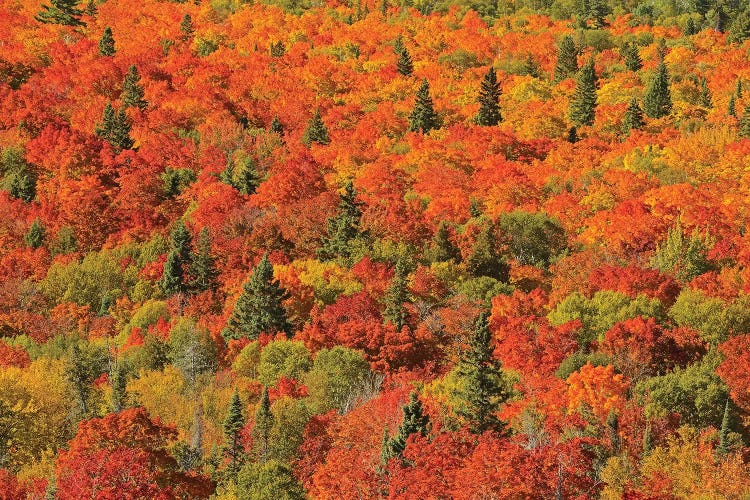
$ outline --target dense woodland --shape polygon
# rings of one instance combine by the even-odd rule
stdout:
[[[567,499],[741,499],[750,496],[750,46],[750,13],[740,1],[598,0],[405,0],[281,0],[267,4],[234,0],[158,1],[0,1],[0,499],[346,498]]]

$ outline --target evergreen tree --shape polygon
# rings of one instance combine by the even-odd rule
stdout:
[[[687,21],[684,29],[683,32],[685,36],[691,36],[697,34],[700,30],[691,16]]]
[[[187,278],[185,273],[190,267],[192,260],[192,238],[184,222],[180,220],[177,223],[170,236],[170,247],[164,267],[163,277],[160,283],[163,292],[168,295],[178,294],[187,292],[188,288]]]
[[[606,423],[607,429],[609,436],[610,446],[612,451],[612,455],[615,456],[619,455],[621,446],[621,438],[619,432],[619,419],[617,415],[614,411],[610,411]]]
[[[380,10],[381,14],[384,19],[388,17],[388,5],[387,0],[383,0],[381,1]]]
[[[701,88],[699,96],[699,104],[703,107],[709,109],[713,107],[712,94],[709,88],[708,88],[706,79],[702,77],[701,82]]]
[[[308,121],[307,126],[303,134],[302,140],[303,144],[309,146],[314,142],[323,145],[328,145],[330,142],[329,133],[322,119],[319,108],[318,110],[317,108],[312,118]]]
[[[572,36],[566,35],[561,41],[558,47],[558,53],[554,76],[554,81],[559,82],[575,75],[578,70],[578,64],[577,59],[578,51],[576,47]]]
[[[402,51],[398,55],[397,66],[397,70],[401,75],[406,76],[410,76],[413,72],[413,63],[407,49],[404,47]]]
[[[356,199],[356,192],[350,179],[347,183],[343,194],[340,195],[340,199],[337,216],[327,219],[327,236],[324,240],[321,247],[318,251],[319,257],[323,259],[333,259],[337,257],[349,258],[351,254],[351,242],[360,235],[359,228],[361,215],[360,204]]]
[[[241,158],[236,165],[232,165],[231,172],[228,176],[230,180],[229,184],[233,186],[243,194],[248,195],[254,194],[262,179],[258,171],[257,163],[252,156],[247,155]]]
[[[201,231],[198,242],[197,251],[192,259],[191,271],[192,279],[192,288],[197,291],[201,292],[209,290],[214,291],[218,288],[218,270],[216,269],[215,260],[211,252],[211,242],[208,228],[204,227]]]
[[[572,144],[578,142],[579,138],[577,132],[577,127],[573,126],[571,126],[568,130],[567,136],[566,138],[567,142],[571,143]]]
[[[459,262],[461,259],[461,255],[460,251],[453,243],[450,239],[447,222],[442,221],[439,226],[432,240],[432,245],[429,254],[430,260],[434,262],[445,262],[450,261]]]
[[[385,299],[386,305],[383,316],[385,324],[392,323],[399,332],[406,324],[408,319],[408,312],[403,304],[408,301],[408,294],[407,281],[408,271],[405,263],[403,259],[399,259],[396,264],[394,277],[389,288],[386,293]]]
[[[269,459],[270,449],[270,442],[269,444],[270,433],[274,423],[274,417],[271,411],[270,401],[267,388],[264,387],[260,402],[258,404],[255,415],[255,421],[252,433],[254,441],[256,457],[260,463],[264,463]]]
[[[284,133],[284,128],[277,115],[274,115],[270,125],[270,131],[279,135],[283,137]]]
[[[746,105],[744,109],[741,117],[739,123],[739,130],[740,136],[746,138],[750,138],[750,105]]]
[[[458,410],[458,414],[468,420],[471,432],[479,434],[489,430],[503,432],[506,424],[500,420],[496,414],[500,406],[510,397],[504,381],[502,370],[499,362],[493,356],[493,349],[491,345],[492,336],[489,327],[488,314],[482,311],[475,323],[474,330],[470,336],[468,349],[461,356],[458,367],[458,373],[464,382],[463,397],[466,405]]]
[[[88,0],[85,10],[85,14],[92,17],[96,16],[98,12],[98,9],[94,0]]]
[[[270,53],[271,57],[277,58],[282,57],[286,53],[286,49],[284,44],[281,40],[271,43],[270,48]]]
[[[630,102],[624,117],[622,127],[622,132],[627,135],[631,130],[644,128],[645,124],[643,113],[638,102],[637,98],[634,97]]]
[[[186,13],[183,18],[180,24],[181,40],[185,42],[191,39],[195,33],[195,29],[190,14]]]
[[[427,133],[432,130],[440,128],[441,125],[439,117],[435,111],[432,99],[430,95],[430,90],[428,80],[424,79],[417,93],[414,108],[409,117],[409,131]]]
[[[501,92],[495,69],[490,66],[481,84],[478,100],[480,104],[480,108],[476,120],[477,124],[483,126],[496,126],[502,119],[499,104],[499,100]]]
[[[69,26],[85,26],[85,23],[80,19],[84,12],[78,8],[78,0],[51,0],[49,5],[42,5],[42,11],[35,16],[36,21],[48,24],[57,24]]]
[[[291,335],[292,327],[288,320],[282,301],[289,297],[288,293],[273,276],[273,267],[265,254],[253,271],[250,277],[243,286],[243,290],[235,305],[234,310],[223,333],[226,340],[233,339],[246,338],[255,339],[261,332],[283,332]]]
[[[112,388],[111,401],[112,412],[118,413],[127,407],[127,392],[126,388],[127,380],[127,373],[122,363],[118,363],[112,371],[112,377],[111,384]]]
[[[393,50],[396,55],[400,55],[405,49],[405,46],[403,42],[403,37],[400,33],[397,38],[395,40],[393,46]]]
[[[402,407],[403,419],[398,432],[394,437],[387,440],[386,450],[384,452],[385,464],[391,458],[396,457],[400,457],[405,449],[407,440],[410,435],[418,433],[426,437],[429,431],[430,425],[430,421],[429,416],[425,414],[422,404],[415,391],[410,394],[410,401]]]
[[[527,54],[527,57],[524,63],[521,73],[524,75],[530,76],[534,78],[540,78],[540,71],[539,67],[537,63],[531,54]]]
[[[228,467],[229,474],[236,474],[239,470],[243,461],[244,455],[241,437],[241,432],[245,424],[245,418],[243,414],[243,404],[236,389],[231,400],[228,412],[223,423],[223,431],[225,438],[224,453],[230,460]]]
[[[381,474],[385,472],[389,461],[392,457],[390,450],[390,436],[389,431],[386,425],[382,438],[381,445],[380,464],[377,471]]]
[[[742,80],[738,79],[736,85],[735,92],[736,98],[741,99],[743,95]]]
[[[113,56],[116,51],[115,46],[115,42],[113,36],[112,30],[110,27],[106,27],[100,40],[98,47],[100,55],[105,56]]]
[[[643,455],[645,456],[649,454],[653,448],[653,432],[650,423],[646,428],[643,438]]]
[[[134,64],[129,67],[128,72],[125,77],[123,84],[121,97],[123,104],[123,108],[136,107],[143,111],[147,107],[148,103],[144,98],[145,95],[143,87],[140,82],[141,78],[137,68]]]
[[[489,222],[477,236],[472,249],[472,253],[466,261],[466,268],[469,273],[476,277],[486,276],[494,278],[501,281],[507,281],[509,269],[502,257],[497,250],[497,240],[495,227],[493,223]]]
[[[605,17],[609,14],[609,6],[607,0],[589,0],[589,18],[592,22],[593,26],[598,29],[605,27],[607,24]]]
[[[24,240],[28,247],[35,249],[40,248],[44,242],[46,235],[46,230],[40,219],[36,218],[31,225],[28,232],[24,237]]]
[[[731,400],[727,398],[725,405],[719,436],[719,442],[716,451],[721,455],[726,455],[729,453],[730,449],[729,435],[731,431]]]
[[[737,118],[736,108],[736,104],[735,95],[731,95],[729,100],[728,105],[727,111],[729,116],[736,118]]]
[[[639,71],[642,67],[642,60],[639,51],[638,46],[632,43],[626,43],[621,46],[620,53],[624,60],[626,68],[631,71],[635,72]]]
[[[595,110],[597,102],[596,92],[597,80],[593,58],[579,71],[574,93],[571,99],[569,115],[571,120],[578,125],[593,125],[595,117]]]
[[[714,30],[720,33],[724,33],[726,29],[727,15],[720,4],[716,9],[716,15],[715,19]]]
[[[652,78],[648,85],[644,99],[644,110],[647,116],[654,118],[660,118],[669,115],[672,109],[672,104],[670,90],[669,86],[670,82],[668,71],[663,61],[658,66],[656,74]]]
[[[103,114],[102,122],[97,126],[95,131],[98,136],[109,143],[117,150],[129,149],[133,147],[134,143],[129,134],[131,126],[123,107],[117,113],[109,102],[105,107]]]
[[[19,172],[12,175],[9,191],[10,196],[16,199],[20,199],[28,203],[34,199],[36,195],[36,181],[31,173]]]

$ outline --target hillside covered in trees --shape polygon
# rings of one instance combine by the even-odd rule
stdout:
[[[293,0],[263,1],[0,0],[0,499],[429,499],[741,499],[750,497],[750,11],[740,1],[602,0]]]

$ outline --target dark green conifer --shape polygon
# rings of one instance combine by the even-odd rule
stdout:
[[[622,132],[627,135],[631,130],[644,128],[645,124],[643,113],[638,102],[637,98],[634,97],[629,104],[624,117],[622,127]]]
[[[726,455],[729,453],[730,449],[729,435],[731,431],[731,402],[728,397],[725,406],[719,436],[719,442],[716,451],[721,455]]]
[[[691,36],[697,34],[700,30],[691,16],[687,21],[684,29],[683,32],[685,36]]]
[[[292,327],[287,318],[287,314],[282,304],[284,300],[288,298],[288,293],[273,276],[273,268],[266,254],[264,255],[244,285],[242,293],[238,299],[223,335],[227,340],[244,338],[255,339],[261,333],[266,332],[270,333],[279,332],[291,334]]]
[[[323,240],[322,245],[318,252],[319,257],[323,259],[333,259],[338,257],[347,258],[351,256],[351,242],[360,235],[359,228],[361,216],[360,203],[356,199],[356,192],[350,179],[345,186],[344,193],[340,194],[340,199],[337,216],[327,219],[327,237]]]
[[[554,75],[554,81],[559,82],[563,80],[574,76],[578,70],[578,64],[577,59],[578,51],[575,45],[573,37],[567,34],[561,41],[558,47],[558,52]]]
[[[243,461],[244,455],[241,437],[241,432],[245,424],[245,418],[243,412],[243,404],[237,391],[235,389],[229,408],[228,412],[223,423],[223,432],[225,437],[224,452],[226,456],[230,459],[228,469],[231,474],[237,474]]]
[[[34,199],[36,195],[36,181],[32,173],[19,172],[12,175],[9,191],[10,196],[17,199],[20,199],[28,203]]]
[[[394,277],[386,293],[385,300],[386,306],[383,315],[384,322],[392,324],[399,331],[407,324],[408,318],[408,312],[404,305],[408,300],[408,292],[407,281],[408,271],[405,263],[403,259],[399,259],[396,264]]]
[[[144,111],[148,104],[148,103],[144,98],[145,94],[144,89],[140,82],[141,78],[137,68],[134,64],[130,66],[123,83],[122,93],[121,97],[123,104],[123,108],[134,107]]]
[[[540,71],[539,66],[534,58],[532,54],[527,54],[527,56],[522,69],[522,74],[536,78],[540,78]]]
[[[507,265],[498,251],[497,246],[497,239],[495,226],[490,220],[477,236],[472,249],[472,253],[466,261],[466,268],[469,273],[476,277],[488,276],[501,281],[507,281],[509,269]]]
[[[31,225],[27,233],[24,237],[24,240],[27,246],[33,249],[40,248],[44,242],[46,235],[46,230],[40,219],[36,218]]]
[[[741,99],[743,95],[742,80],[738,79],[736,85],[735,92],[736,98]]]
[[[277,58],[282,57],[286,53],[286,49],[284,44],[281,40],[271,43],[270,48],[270,53],[271,57]]]
[[[482,312],[477,319],[466,350],[461,356],[458,367],[458,374],[463,380],[462,398],[465,404],[457,413],[468,421],[470,430],[474,433],[480,434],[488,431],[503,432],[506,424],[499,419],[496,414],[500,406],[509,398],[500,363],[494,358],[487,312]]]
[[[89,16],[93,17],[97,15],[98,11],[97,5],[96,4],[94,0],[88,0],[84,13]]]
[[[48,24],[56,24],[70,26],[85,26],[85,23],[80,19],[84,12],[78,6],[78,0],[51,0],[49,5],[43,5],[42,10],[34,17],[37,21]]]
[[[404,47],[402,51],[398,55],[397,66],[397,70],[401,75],[406,76],[410,76],[413,72],[413,63],[407,49]]]
[[[709,88],[708,88],[706,79],[702,78],[700,83],[701,87],[699,97],[699,104],[703,107],[709,109],[713,107],[712,94]]]
[[[129,120],[123,107],[117,113],[109,102],[105,107],[101,123],[97,126],[95,131],[98,136],[109,143],[116,150],[129,149],[133,147],[134,143],[129,134],[131,128]]]
[[[731,95],[729,100],[728,105],[727,111],[729,116],[731,116],[735,118],[737,117],[736,108],[736,102],[735,95]]]
[[[192,238],[188,230],[183,221],[179,220],[176,225],[171,234],[170,241],[170,247],[164,267],[163,277],[160,283],[162,291],[167,295],[184,293],[188,291],[188,283],[186,273],[190,268],[192,261]]]
[[[103,56],[113,56],[116,51],[115,46],[115,42],[113,36],[112,30],[110,27],[106,27],[100,40],[98,46],[99,53]]]
[[[195,33],[195,29],[190,14],[186,13],[183,18],[180,24],[181,40],[185,42],[191,39]]]
[[[316,109],[313,117],[309,120],[306,128],[303,134],[302,140],[303,144],[309,146],[313,143],[324,145],[328,145],[330,143],[330,139],[328,131],[322,119],[319,109]]]
[[[282,124],[278,116],[274,115],[270,125],[270,131],[279,135],[283,137],[284,133],[284,129]]]
[[[252,433],[253,435],[256,458],[259,462],[264,463],[269,459],[270,451],[270,444],[269,440],[274,421],[274,417],[272,413],[267,388],[264,387],[260,402],[258,404],[255,415],[255,421]]]
[[[127,371],[122,363],[117,363],[112,372],[112,379],[111,384],[112,388],[111,401],[112,412],[118,413],[127,407],[127,392],[126,388],[127,380]]]
[[[399,55],[405,50],[405,46],[403,42],[403,37],[400,33],[397,38],[394,41],[393,46],[393,50],[396,55]]]
[[[435,112],[432,99],[430,95],[430,88],[427,79],[424,79],[417,93],[414,108],[409,117],[409,131],[427,133],[432,130],[440,128],[441,125],[439,115]]]
[[[388,440],[387,449],[387,455],[389,459],[393,457],[400,457],[405,449],[407,440],[410,435],[418,433],[426,437],[429,432],[430,426],[430,421],[429,416],[425,414],[422,404],[415,391],[410,394],[410,401],[402,407],[403,419],[398,432],[394,437]]]
[[[577,127],[573,126],[571,126],[568,130],[568,132],[566,138],[567,142],[571,143],[572,144],[577,143],[579,139],[577,131]]]
[[[623,44],[620,50],[621,57],[623,57],[625,64],[626,68],[631,71],[635,72],[639,71],[642,67],[642,61],[639,50],[637,45],[628,42],[628,43]]]
[[[750,138],[750,105],[746,105],[744,109],[741,117],[739,123],[739,130],[740,136],[746,138]]]
[[[430,260],[434,262],[445,262],[450,261],[459,262],[461,259],[461,255],[460,251],[450,239],[450,235],[448,230],[448,226],[446,222],[442,220],[433,238],[431,247],[429,253]]]
[[[480,104],[480,108],[476,120],[477,124],[483,126],[496,126],[502,119],[499,104],[499,100],[501,92],[495,69],[490,66],[481,84],[478,100]]]
[[[647,88],[644,98],[644,110],[647,116],[654,118],[660,118],[669,115],[672,109],[672,104],[670,90],[670,81],[668,71],[664,62],[661,62],[657,68],[656,74],[652,78]]]
[[[575,90],[570,103],[570,109],[569,114],[571,121],[578,125],[593,125],[595,117],[595,111],[597,103],[596,89],[597,85],[597,79],[595,71],[593,57],[578,73]]]
[[[210,290],[215,291],[218,286],[218,273],[215,263],[215,259],[211,252],[211,244],[209,230],[205,226],[200,233],[196,252],[192,259],[191,270],[192,282],[191,284],[194,291],[201,292]]]

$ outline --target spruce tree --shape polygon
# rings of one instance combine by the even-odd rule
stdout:
[[[488,431],[503,432],[506,424],[500,420],[496,414],[500,406],[508,399],[509,395],[504,382],[500,362],[493,357],[493,349],[491,345],[492,336],[489,328],[488,313],[482,312],[477,319],[472,333],[469,339],[468,349],[462,354],[458,366],[458,374],[463,380],[462,398],[465,404],[457,413],[468,421],[470,430],[474,433],[480,434]]]
[[[577,132],[577,127],[573,126],[571,126],[568,130],[566,138],[566,141],[572,144],[578,142],[579,138]]]
[[[685,36],[691,36],[697,34],[699,31],[699,29],[692,17],[687,20],[684,30],[683,31],[683,32]]]
[[[635,72],[639,71],[642,67],[642,60],[639,51],[638,46],[632,43],[627,42],[620,48],[620,53],[624,60],[626,68],[631,71]]]
[[[129,134],[131,126],[123,107],[117,113],[109,102],[105,107],[101,123],[97,125],[95,132],[99,137],[108,142],[116,150],[129,149],[133,147],[134,143]]]
[[[668,71],[663,61],[658,66],[656,73],[652,78],[647,88],[644,98],[644,110],[647,116],[654,118],[660,118],[669,115],[672,109],[672,104],[670,90],[669,86],[670,82]]]
[[[78,6],[78,0],[51,0],[49,5],[42,5],[42,11],[35,16],[36,21],[48,24],[56,24],[70,26],[85,26],[85,23],[80,19],[84,12]]]
[[[396,264],[394,277],[386,293],[385,299],[386,305],[383,317],[385,324],[392,323],[398,332],[406,325],[408,318],[408,312],[404,305],[408,299],[407,277],[408,273],[404,259],[399,259]]]
[[[731,406],[730,399],[727,398],[725,405],[719,436],[719,442],[716,451],[721,455],[727,455],[730,450],[729,435],[731,431]]]
[[[351,241],[358,237],[360,233],[359,228],[361,216],[360,203],[356,199],[356,192],[351,180],[346,183],[344,194],[340,194],[340,198],[337,216],[327,219],[327,236],[322,243],[321,247],[318,251],[318,256],[323,259],[333,259],[337,257],[349,258],[351,254]]]
[[[112,371],[112,377],[111,384],[112,388],[111,399],[112,412],[118,413],[127,407],[127,392],[126,388],[127,380],[127,373],[122,363],[118,363]]]
[[[258,171],[257,163],[253,157],[248,155],[240,159],[236,165],[232,165],[232,169],[229,183],[243,194],[248,195],[254,194],[262,179]]]
[[[741,137],[746,138],[750,138],[750,105],[746,105],[744,110],[739,122],[739,132]]]
[[[98,9],[96,4],[94,0],[88,0],[86,7],[84,11],[85,14],[92,17],[96,16],[98,13]]]
[[[736,118],[737,118],[736,107],[736,102],[735,95],[731,95],[728,104],[727,112],[729,116]]]
[[[538,65],[532,54],[527,54],[521,73],[522,75],[526,75],[535,78],[540,78],[540,70]]]
[[[398,55],[397,66],[397,70],[401,75],[406,76],[410,76],[413,72],[413,63],[407,49],[404,47]]]
[[[429,416],[425,414],[422,404],[415,391],[410,394],[410,401],[402,407],[403,419],[397,434],[387,442],[387,458],[400,457],[405,449],[407,440],[410,435],[418,433],[426,437],[430,428],[430,421]]]
[[[143,87],[140,82],[141,78],[137,68],[134,64],[129,67],[128,72],[125,77],[123,84],[121,97],[123,104],[123,108],[134,107],[144,110],[147,107],[148,103],[144,98],[145,93]]]
[[[113,56],[116,51],[115,46],[115,42],[113,36],[112,30],[110,27],[106,27],[100,40],[98,46],[99,53],[103,56]]]
[[[498,252],[497,247],[497,239],[495,225],[490,221],[477,236],[472,249],[472,253],[466,261],[466,270],[475,277],[487,276],[502,281],[507,281],[509,269],[502,257]]]
[[[28,203],[34,199],[36,195],[36,182],[32,173],[19,172],[12,175],[9,191],[10,196],[16,199],[20,199]]]
[[[622,127],[622,132],[627,135],[631,130],[644,128],[645,124],[643,113],[638,102],[637,98],[634,97],[629,104],[624,117]]]
[[[735,92],[736,98],[741,99],[743,95],[742,79],[738,79],[736,85]]]
[[[231,474],[236,474],[239,470],[243,461],[244,455],[242,447],[241,432],[245,424],[245,418],[243,414],[243,404],[236,389],[231,400],[228,412],[223,423],[223,431],[225,438],[224,453],[231,460],[228,465],[228,469]]]
[[[417,93],[414,108],[409,117],[409,131],[427,133],[432,130],[440,128],[441,125],[439,117],[435,111],[432,99],[430,95],[430,88],[427,79],[424,79]]]
[[[211,244],[209,231],[206,226],[200,232],[197,248],[197,252],[193,255],[191,265],[192,289],[198,292],[209,291],[207,290],[215,291],[218,287],[218,273],[215,263],[215,259],[211,252]]]
[[[259,462],[264,463],[269,459],[270,451],[270,442],[269,444],[270,433],[274,423],[274,417],[271,411],[270,401],[267,388],[264,387],[261,399],[256,409],[254,426],[252,431],[255,449],[256,458]]]
[[[578,51],[575,45],[573,37],[567,34],[561,41],[558,47],[558,53],[554,76],[554,81],[559,82],[575,75],[578,70],[578,64],[577,59]]]
[[[327,145],[330,143],[330,139],[328,131],[322,119],[319,109],[316,109],[314,114],[307,124],[307,126],[303,134],[302,143],[309,147],[313,142],[322,145]]]
[[[405,49],[405,46],[403,42],[403,37],[400,33],[397,38],[395,40],[393,46],[393,50],[396,55],[400,55]]]
[[[712,94],[709,88],[708,88],[706,79],[702,78],[700,83],[701,87],[699,97],[699,104],[703,107],[709,109],[713,107]]]
[[[595,111],[597,103],[596,91],[597,81],[593,58],[578,72],[576,85],[574,93],[571,99],[569,115],[571,120],[578,125],[593,125],[595,117]]]
[[[170,236],[170,247],[164,267],[163,277],[160,283],[162,291],[167,295],[180,294],[188,291],[188,283],[186,273],[190,268],[192,260],[192,238],[184,222],[180,220],[177,223]]]
[[[461,259],[461,254],[459,249],[451,242],[447,223],[442,220],[433,238],[431,247],[429,253],[430,260],[433,262],[445,262],[450,261],[459,262]]]
[[[181,40],[185,42],[191,39],[195,32],[195,29],[190,14],[186,13],[183,18],[180,24]]]
[[[270,131],[279,135],[283,137],[284,133],[284,129],[282,124],[278,116],[274,115],[270,125]]]
[[[46,235],[46,230],[40,219],[36,218],[31,225],[27,233],[24,237],[24,240],[27,246],[33,249],[40,248],[44,242]]]
[[[244,338],[255,339],[261,333],[283,332],[291,335],[292,328],[282,303],[289,296],[287,292],[273,276],[273,268],[266,253],[262,258],[243,287],[242,293],[238,299],[223,335],[227,340]]]
[[[495,69],[490,66],[481,84],[478,100],[480,104],[480,108],[476,120],[477,124],[483,126],[496,126],[502,119],[499,104],[499,100],[501,92]]]

